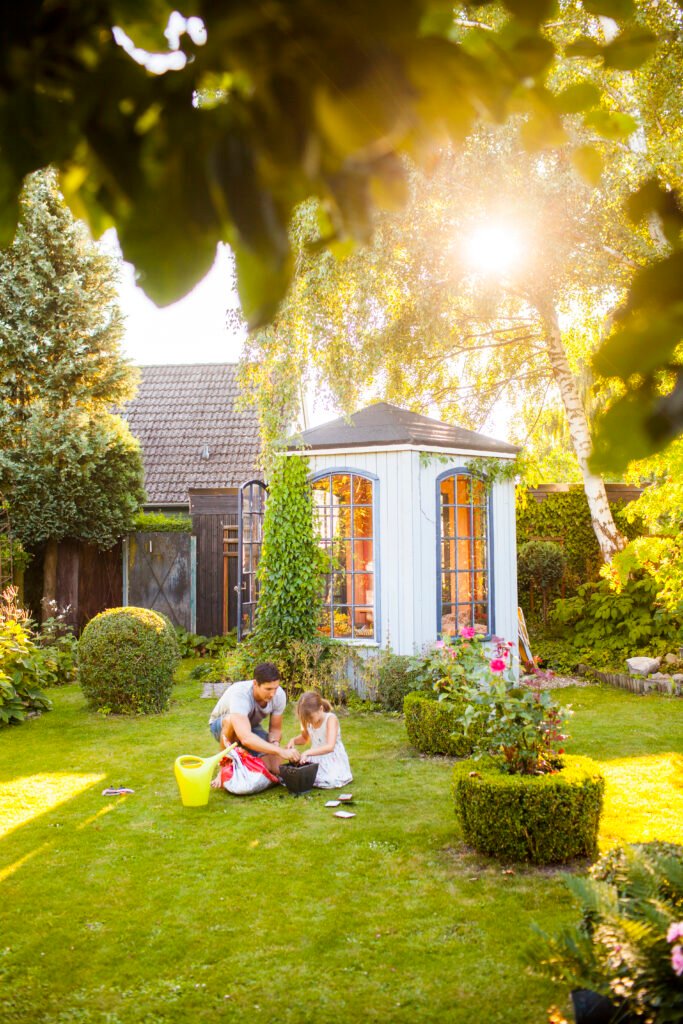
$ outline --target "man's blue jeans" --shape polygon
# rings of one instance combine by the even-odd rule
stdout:
[[[217,742],[220,742],[222,722],[223,718],[219,718],[210,723],[209,729]],[[267,741],[268,741],[268,736],[264,729],[260,726],[252,726],[252,732]],[[259,757],[263,756],[262,752],[254,751],[246,747],[242,747],[254,756]]]

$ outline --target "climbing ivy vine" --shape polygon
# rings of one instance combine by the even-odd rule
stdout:
[[[288,640],[306,640],[315,638],[322,610],[323,554],[314,535],[311,494],[308,482],[309,464],[307,458],[281,456],[276,460],[270,480],[263,526],[263,544],[258,570],[260,589],[257,620],[254,639],[259,646],[276,649]]]
[[[480,478],[489,492],[494,483],[506,481],[516,481],[521,478],[526,478],[528,471],[528,465],[520,454],[513,459],[501,459],[493,457],[483,457],[467,458],[467,469],[474,475]],[[451,455],[421,451],[419,457],[421,466],[426,467],[435,462],[443,465],[452,464],[455,456]]]

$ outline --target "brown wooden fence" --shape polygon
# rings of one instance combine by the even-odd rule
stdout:
[[[91,617],[108,608],[121,606],[123,594],[122,549],[120,542],[106,552],[78,541],[64,540],[59,545],[57,569],[57,602],[60,608],[71,606],[66,620],[79,632]]]

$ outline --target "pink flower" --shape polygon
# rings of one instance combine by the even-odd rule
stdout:
[[[671,943],[676,941],[676,939],[683,938],[683,922],[676,923],[672,923],[669,928],[667,934],[667,942]]]
[[[436,641],[434,645],[435,649],[443,649],[445,646],[445,642],[442,640],[438,640],[440,641]]]
[[[500,658],[496,658],[490,661],[490,668],[492,672],[497,673],[502,672],[506,669],[505,661]]]
[[[683,948],[681,945],[677,945],[672,948],[671,962],[673,970],[679,977],[683,975]]]
[[[475,631],[474,627],[463,627],[460,631],[460,636],[467,639],[472,639],[475,635]]]

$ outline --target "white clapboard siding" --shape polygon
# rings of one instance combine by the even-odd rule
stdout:
[[[312,474],[327,471],[355,471],[376,477],[375,495],[378,534],[375,538],[375,607],[380,627],[379,646],[392,648],[398,654],[411,654],[437,638],[437,478],[443,473],[467,466],[467,456],[444,453],[422,461],[418,450],[379,450],[307,453]],[[517,602],[514,484],[505,481],[493,484],[491,499],[490,584],[492,588],[493,628],[498,635],[516,640]],[[371,649],[379,644],[362,641],[354,644]]]

